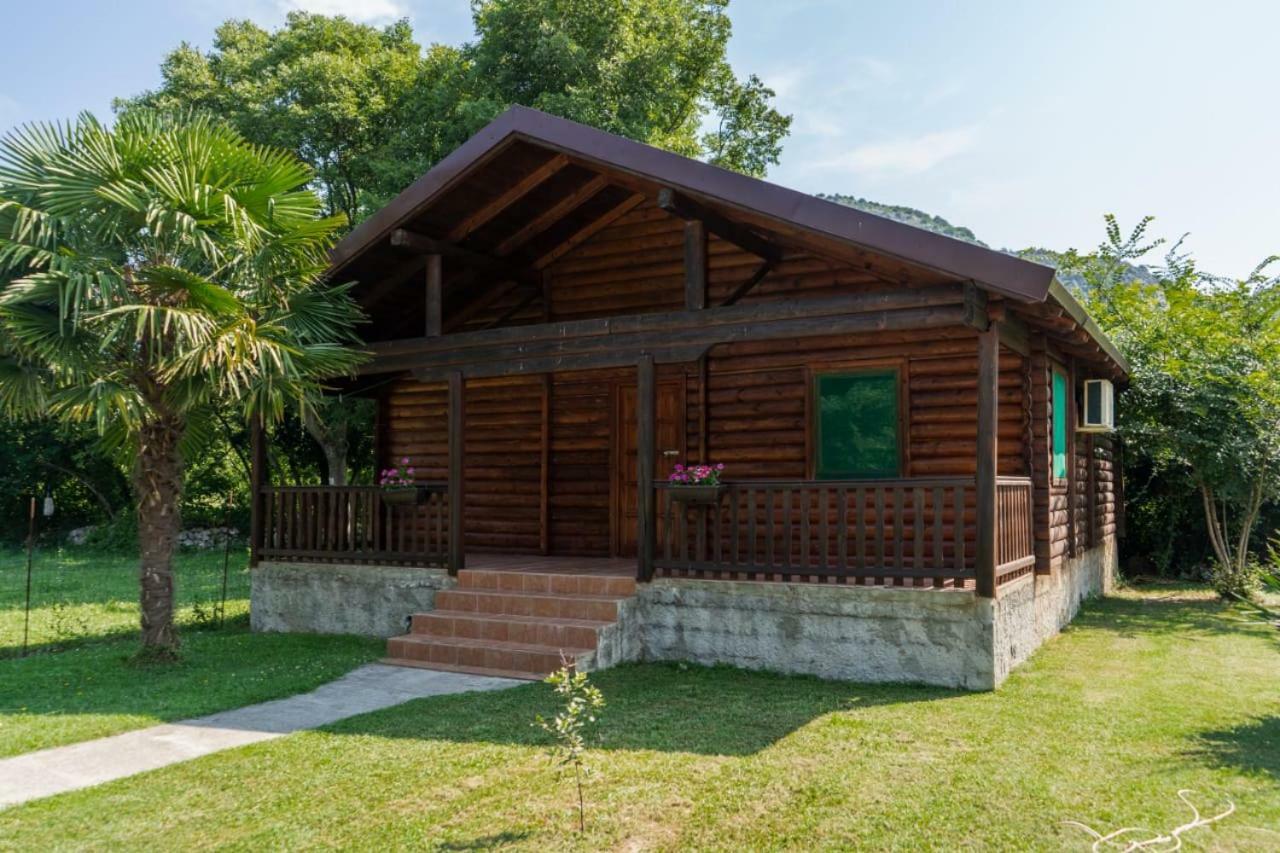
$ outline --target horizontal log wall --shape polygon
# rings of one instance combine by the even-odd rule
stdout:
[[[729,478],[802,480],[811,477],[809,386],[813,372],[891,364],[903,375],[903,477],[972,477],[975,472],[977,342],[974,330],[960,326],[938,330],[831,336],[795,340],[734,343],[714,348],[703,363],[660,368],[659,381],[681,373],[685,378],[685,443],[688,458],[726,463]],[[550,384],[549,434],[544,438],[541,418],[544,382],[540,376],[468,381],[466,437],[466,543],[469,549],[537,553],[544,545],[554,554],[608,555],[611,545],[612,420],[616,385],[635,382],[633,369],[555,374]],[[649,203],[618,220],[546,270],[547,304],[533,303],[512,314],[525,296],[515,291],[472,318],[464,328],[483,328],[501,318],[509,325],[683,309],[684,301],[683,224]],[[445,386],[403,381],[392,386],[384,398],[386,429],[382,461],[408,456],[425,480],[445,476]],[[912,284],[885,282],[846,263],[790,251],[740,302],[899,290]],[[1000,368],[999,473],[1028,477],[1035,433],[1028,403],[1028,361],[1010,350],[1002,350]],[[719,305],[760,267],[761,259],[713,236],[708,241],[708,305]],[[972,554],[973,496],[968,496],[964,523]],[[544,439],[549,452],[544,497],[542,455]],[[544,542],[539,525],[544,500],[548,529]],[[956,284],[954,305],[963,303],[963,289]]]

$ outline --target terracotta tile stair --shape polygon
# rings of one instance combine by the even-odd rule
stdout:
[[[437,593],[435,610],[412,616],[410,633],[389,639],[387,663],[426,668],[538,680],[561,666],[562,658],[578,661],[596,651],[599,631],[617,621],[620,604],[636,593],[635,580],[620,576],[581,575],[544,572],[482,570],[460,570],[457,587]]]

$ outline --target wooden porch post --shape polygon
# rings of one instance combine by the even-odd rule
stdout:
[[[994,598],[996,586],[998,509],[997,504],[997,462],[999,350],[999,323],[992,320],[986,330],[979,334],[978,361],[977,417],[976,512],[977,533],[976,548],[976,585],[978,596]]]
[[[453,371],[448,378],[448,478],[449,500],[448,544],[449,551],[448,572],[453,575],[465,567],[464,530],[464,504],[465,498],[464,465],[465,384],[462,371]]]
[[[701,310],[707,307],[707,235],[704,223],[699,220],[688,220],[684,225],[685,306],[687,310]]]
[[[431,254],[427,256],[426,273],[426,288],[425,337],[431,337],[441,336],[442,331],[442,256],[438,254]]]
[[[250,428],[250,497],[251,519],[250,544],[250,566],[257,566],[260,558],[259,553],[263,543],[264,533],[264,493],[266,470],[266,458],[265,435],[262,415],[255,415],[252,420]]]
[[[648,581],[652,578],[654,551],[654,478],[656,446],[656,387],[654,358],[650,355],[644,355],[638,361],[636,407],[637,479],[637,580]]]

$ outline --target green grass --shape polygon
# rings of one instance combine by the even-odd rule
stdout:
[[[248,579],[242,556],[234,553],[225,620],[221,627],[210,617],[221,594],[222,553],[183,553],[178,560],[178,618],[183,646],[179,664],[142,666],[130,661],[138,648],[137,559],[69,550],[37,554],[33,583],[30,657],[20,657],[25,591],[25,555],[0,551],[0,757],[117,733],[170,720],[199,715],[307,691],[382,653],[383,643],[362,638],[251,634],[248,629]]]
[[[33,563],[29,641],[33,648],[64,648],[84,641],[136,633],[138,626],[137,556],[106,554],[87,549],[67,548],[50,550],[37,549]],[[175,561],[177,620],[188,625],[210,621],[221,598],[223,555],[222,550],[180,552]],[[24,629],[24,606],[26,594],[26,554],[20,550],[0,549],[0,656],[11,655],[20,648]],[[226,618],[230,619],[248,613],[248,586],[247,554],[243,548],[233,548],[228,563]]]
[[[1062,822],[1076,818],[1104,830],[1130,824],[1170,829],[1188,817],[1175,792],[1187,787],[1207,812],[1230,797],[1238,811],[1220,824],[1183,836],[1189,849],[1280,849],[1280,631],[1186,588],[1163,588],[1090,603],[1068,632],[1046,645],[996,693],[975,694],[916,687],[845,684],[730,670],[661,665],[626,666],[594,676],[609,702],[589,761],[597,771],[588,784],[588,832],[574,833],[572,782],[550,763],[532,717],[552,710],[552,696],[545,685],[421,700],[342,723],[0,812],[0,846],[41,850],[166,848],[527,849],[1088,849],[1087,836]]]

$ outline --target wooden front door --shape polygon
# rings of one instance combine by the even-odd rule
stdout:
[[[615,389],[613,445],[612,548],[614,556],[632,556],[636,555],[637,504],[636,386],[619,384]],[[684,461],[685,449],[685,390],[683,381],[657,383],[656,389],[656,435],[655,482],[665,481],[676,463]]]

